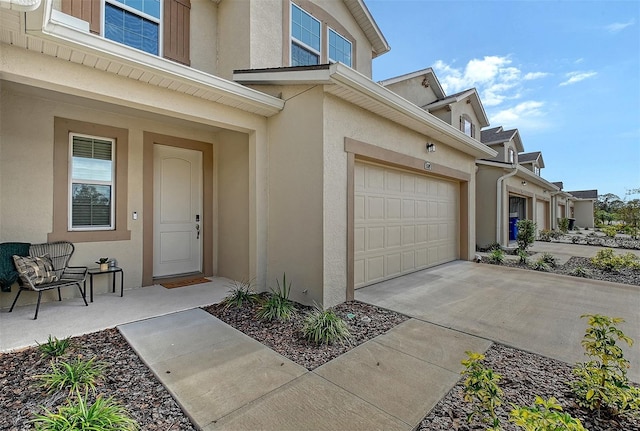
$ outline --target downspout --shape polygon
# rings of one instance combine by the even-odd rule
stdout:
[[[41,0],[0,0],[0,7],[5,8],[11,10],[22,12],[28,12],[36,10],[40,6]]]
[[[502,202],[503,182],[505,179],[515,175],[517,172],[517,165],[512,163],[511,168],[514,170],[498,178],[497,182],[496,205],[496,242],[502,245],[501,238],[503,221],[502,216]]]

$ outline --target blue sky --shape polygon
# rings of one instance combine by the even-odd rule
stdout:
[[[541,176],[550,181],[564,181],[564,190],[598,189],[599,194],[613,193],[623,197],[628,189],[640,188],[640,1],[601,1],[433,0],[364,0],[391,47],[391,51],[373,61],[373,80],[378,81],[429,67],[433,68],[448,95],[474,86],[478,90],[492,127],[519,128],[526,152],[541,151],[545,164]]]

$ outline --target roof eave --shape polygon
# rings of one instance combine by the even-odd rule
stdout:
[[[234,75],[234,80],[244,83],[271,85],[315,84],[324,85],[329,90],[334,87],[363,96],[384,108],[389,116],[396,113],[401,115],[402,124],[420,133],[427,135],[476,158],[488,158],[497,156],[497,152],[446,123],[388,89],[372,81],[367,77],[340,63],[329,65],[325,68],[310,71],[300,70],[268,70],[248,72],[237,71]],[[346,98],[345,91],[334,91],[335,96]]]
[[[372,58],[375,58],[387,52],[391,49],[387,41],[363,0],[344,0],[344,2],[369,40],[372,46]]]

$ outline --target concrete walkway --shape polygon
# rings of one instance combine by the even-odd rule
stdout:
[[[422,418],[460,379],[461,363],[466,350],[483,352],[491,345],[490,341],[443,328],[429,323],[411,319],[384,334],[357,347],[311,372],[280,355],[199,308],[119,326],[120,331],[158,378],[178,401],[196,425],[204,430],[366,430],[370,429],[413,430]]]

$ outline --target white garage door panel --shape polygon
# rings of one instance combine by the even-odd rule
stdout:
[[[355,288],[360,287],[439,264],[459,259],[458,236],[459,188],[457,183],[372,164],[358,162],[355,166],[354,234],[355,240]]]
[[[537,204],[536,211],[536,226],[538,231],[550,228],[547,225],[547,216],[549,207],[549,203],[545,201],[537,201],[536,206]]]

